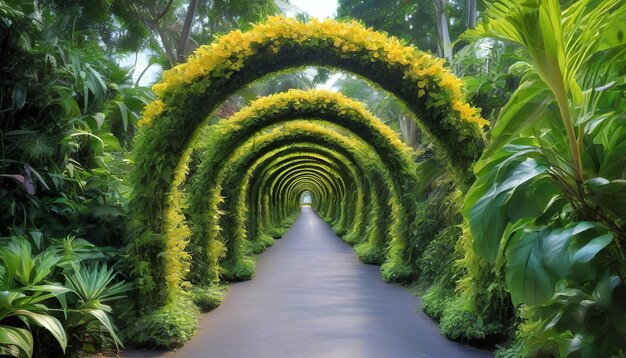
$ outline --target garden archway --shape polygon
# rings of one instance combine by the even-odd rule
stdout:
[[[296,142],[305,141],[322,144],[334,148],[347,148],[347,153],[352,152],[351,157],[358,162],[366,158],[374,160],[379,170],[384,171],[385,185],[395,189],[394,183],[389,172],[375,154],[375,150],[370,149],[370,145],[357,137],[349,138],[336,132],[335,130],[319,126],[309,121],[292,121],[279,125],[275,125],[272,131],[250,139],[233,153],[228,154],[224,158],[211,156],[211,161],[205,160],[195,175],[200,179],[193,184],[190,194],[189,211],[195,227],[204,228],[205,232],[198,232],[194,234],[194,238],[203,240],[203,243],[194,244],[198,247],[212,247],[209,243],[215,241],[220,230],[213,229],[219,222],[219,215],[206,215],[210,213],[217,213],[222,212],[219,205],[222,200],[221,189],[229,181],[228,177],[241,177],[239,173],[244,172],[256,159],[261,157],[267,152]],[[230,242],[241,242],[245,237],[245,217],[240,214],[246,210],[242,202],[238,202],[240,209],[232,216],[239,219],[230,226],[238,228],[240,232],[236,235],[237,239],[231,239]],[[221,125],[228,126],[240,126],[236,121],[224,121],[210,128],[221,134]],[[212,262],[208,264],[209,272],[214,271],[216,266],[215,257],[213,255]],[[210,161],[219,162],[222,169],[213,171]],[[197,257],[207,257],[204,253],[200,252],[193,255]],[[400,199],[395,199],[392,205],[399,205]],[[213,199],[206,201],[207,189],[210,189],[208,197]],[[236,203],[240,200],[234,194],[233,199]],[[273,185],[264,185],[270,190]],[[401,219],[402,215],[397,215],[397,219]],[[401,212],[398,206],[397,212]]]
[[[412,47],[406,47],[398,40],[370,30],[355,22],[341,23],[332,21],[303,23],[283,18],[270,18],[266,23],[257,25],[245,33],[236,31],[222,37],[212,45],[199,48],[189,61],[165,73],[163,82],[154,88],[160,98],[146,107],[133,154],[136,166],[132,179],[133,192],[130,202],[130,224],[129,261],[134,276],[138,277],[140,295],[147,299],[142,301],[142,311],[146,312],[167,303],[165,296],[156,294],[157,283],[166,282],[174,285],[175,275],[170,277],[159,268],[170,265],[177,265],[170,249],[166,247],[164,233],[169,230],[163,218],[175,218],[176,213],[168,210],[168,202],[177,198],[167,198],[167,193],[182,179],[184,168],[180,164],[204,119],[235,90],[264,76],[280,70],[306,65],[332,66],[358,74],[378,84],[401,99],[416,115],[420,126],[434,138],[439,149],[446,157],[455,171],[470,178],[470,168],[484,146],[484,137],[480,127],[485,124],[476,110],[467,105],[460,90],[461,82],[445,68],[441,61]]]

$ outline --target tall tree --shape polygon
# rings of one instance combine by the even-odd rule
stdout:
[[[437,36],[438,54],[442,57],[448,60],[449,64],[453,61],[452,48],[448,26],[448,17],[446,13],[446,9],[448,4],[448,0],[433,0],[435,7],[436,12],[437,30]]]
[[[476,0],[467,0],[466,9],[467,16],[466,17],[466,24],[468,29],[473,29],[476,27],[477,19],[477,4]]]
[[[68,27],[69,31],[79,30],[102,41],[110,52],[119,51],[134,52],[145,49],[150,49],[155,53],[164,56],[163,65],[172,66],[183,61],[201,43],[208,43],[217,35],[235,28],[243,28],[268,16],[279,13],[278,3],[282,4],[283,0],[116,0],[103,1],[82,0],[50,0],[44,2],[49,4],[60,14],[67,14],[73,20]]]
[[[338,0],[338,17],[349,17],[358,19],[378,30],[382,30],[405,40],[423,50],[428,50],[451,61],[454,48],[451,45],[451,39],[457,39],[466,28],[466,15],[467,0],[442,0],[424,1],[394,0],[390,1],[382,0]]]
[[[170,65],[185,61],[186,57],[201,43],[208,43],[218,34],[237,28],[247,27],[249,23],[261,20],[267,16],[276,14],[279,10],[275,0],[213,0],[190,0],[184,2],[180,0],[155,1],[141,0],[116,0],[124,3],[134,9],[137,17],[153,32],[153,36],[159,38]]]
[[[434,53],[437,51],[437,38],[434,3],[428,1],[388,0],[339,0],[337,14],[339,18],[346,17],[356,18],[364,22],[367,26],[371,26],[377,30],[383,30],[390,34],[406,40],[423,50],[429,50]]]

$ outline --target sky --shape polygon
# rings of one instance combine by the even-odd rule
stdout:
[[[302,11],[308,13],[311,17],[315,17],[319,19],[323,19],[329,17],[334,18],[336,14],[337,5],[337,0],[289,0],[290,4],[298,8]],[[146,53],[138,53],[137,55],[133,54],[121,59],[120,61],[120,65],[125,66],[130,66],[134,65],[136,59],[136,65],[133,80],[136,80],[148,64],[149,55]],[[160,66],[152,65],[146,72],[140,81],[140,85],[146,86],[153,82],[157,77],[161,70]],[[295,16],[295,13],[287,15],[291,16]]]
[[[335,17],[336,13],[337,6],[337,0],[290,0],[291,4],[299,8],[310,15],[319,19],[323,19],[329,17]]]

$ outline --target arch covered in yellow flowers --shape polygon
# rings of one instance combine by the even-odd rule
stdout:
[[[233,198],[236,195],[214,195],[210,188],[220,191],[227,181],[223,178],[235,176],[239,181],[249,164],[237,157],[232,159],[236,152],[245,159],[250,155],[264,155],[266,151],[275,149],[275,138],[290,134],[295,135],[304,130],[314,131],[320,142],[329,145],[339,133],[334,132],[340,128],[345,131],[358,130],[359,135],[351,134],[351,141],[343,143],[345,147],[359,147],[360,155],[354,155],[354,159],[360,161],[372,154],[378,160],[377,165],[386,175],[386,185],[396,191],[408,193],[414,180],[416,169],[407,146],[402,143],[395,132],[391,131],[378,120],[366,112],[359,111],[360,107],[352,107],[349,99],[342,97],[345,101],[338,101],[337,94],[313,91],[293,91],[262,98],[250,105],[226,120],[221,121],[211,127],[204,137],[211,145],[205,149],[209,155],[201,163],[194,174],[194,179],[188,189],[187,210],[196,230],[191,237],[195,240],[207,240],[212,243],[219,233],[214,230],[215,221],[220,217],[219,203],[223,201],[222,196]],[[407,222],[405,215],[415,207],[409,193],[397,198],[394,205],[398,208],[397,220]],[[333,130],[323,130],[314,124],[320,120],[299,120],[307,111],[311,114],[315,113],[322,119],[327,118],[343,125],[327,123]],[[402,246],[407,239],[408,226],[396,225],[394,246]],[[299,110],[287,111],[297,98],[301,101]],[[211,246],[206,243],[200,244],[194,243],[194,247],[207,248]],[[193,257],[216,257],[203,252]],[[242,228],[244,223],[240,222],[230,226]],[[208,272],[213,272],[215,265],[210,263]],[[264,133],[273,127],[271,134]],[[172,241],[165,245],[175,245]],[[213,211],[216,215],[208,215]]]
[[[157,257],[166,260],[168,254],[162,245],[146,245],[165,232],[164,221],[167,193],[172,186],[180,161],[207,116],[232,93],[244,86],[266,75],[286,69],[308,65],[331,66],[361,75],[397,96],[416,114],[420,127],[434,138],[439,151],[448,159],[450,168],[468,178],[472,164],[478,157],[484,144],[484,135],[481,128],[486,122],[466,102],[461,91],[461,82],[443,65],[443,61],[410,46],[404,46],[398,39],[367,29],[356,22],[314,21],[305,24],[292,19],[272,16],[266,23],[255,25],[247,32],[235,31],[220,38],[212,45],[200,47],[188,61],[164,73],[163,81],[153,87],[159,98],[146,106],[133,155],[136,167],[131,179],[133,190],[130,202],[129,259],[133,275],[139,278],[140,293],[147,296],[156,289],[157,282],[144,273]]]
[[[269,203],[263,199],[270,196],[266,193],[268,185],[277,174],[274,165],[291,160],[295,157],[307,157],[311,155],[318,155],[329,158],[336,162],[341,168],[346,177],[352,178],[356,186],[353,199],[355,206],[351,222],[352,226],[350,230],[342,239],[353,245],[366,240],[364,231],[366,218],[370,211],[375,200],[378,206],[380,199],[383,206],[387,204],[386,198],[378,197],[373,187],[378,183],[378,172],[370,170],[364,170],[359,158],[353,158],[348,152],[341,148],[333,149],[313,144],[299,143],[274,150],[266,154],[248,169],[245,177],[251,184],[243,189],[246,193],[240,194],[249,197],[252,202],[250,206],[250,216],[248,226],[252,229],[251,236],[253,240],[258,240],[260,235],[267,234],[266,228],[270,226],[269,222]],[[322,207],[324,198],[318,195],[312,207]],[[379,220],[373,219],[377,223],[378,225]]]
[[[357,22],[313,21],[305,24],[289,18],[271,17],[264,23],[256,25],[247,32],[234,31],[210,45],[201,47],[184,63],[164,73],[162,82],[152,87],[159,97],[147,106],[139,125],[153,125],[154,119],[171,115],[167,113],[182,107],[187,113],[202,114],[199,118],[190,118],[185,121],[189,124],[202,119],[229,95],[243,86],[269,74],[286,69],[308,65],[330,66],[356,73],[380,85],[403,101],[419,118],[418,124],[434,137],[441,151],[447,154],[453,168],[462,170],[468,169],[480,153],[484,143],[484,136],[480,127],[488,123],[481,118],[477,110],[467,104],[461,90],[462,82],[443,66],[443,60],[432,56],[413,47],[403,45],[400,40],[366,28]]]

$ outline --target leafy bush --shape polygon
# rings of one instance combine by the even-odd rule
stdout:
[[[413,240],[416,244],[427,245],[416,263],[420,274],[415,285],[425,293],[421,300],[424,312],[434,320],[442,322],[442,329],[449,338],[469,342],[475,345],[490,346],[507,338],[513,333],[506,329],[511,323],[514,312],[501,279],[497,279],[492,271],[493,267],[477,257],[471,249],[471,237],[466,225],[461,223],[460,209],[461,193],[446,177],[439,173],[438,180],[431,182],[431,189],[416,215],[418,233]]]
[[[380,273],[383,280],[387,282],[394,282],[403,284],[407,284],[411,282],[415,279],[415,268],[400,259],[395,259],[391,258],[382,264]]]
[[[66,352],[91,352],[108,344],[110,338],[117,348],[122,345],[110,315],[112,308],[107,303],[119,300],[132,286],[116,280],[114,271],[98,263],[88,264],[88,256],[75,258],[72,265],[67,264],[54,246],[42,249],[38,254],[33,254],[33,248],[25,237],[12,237],[3,239],[4,246],[0,248],[0,319],[0,334],[5,345],[0,351],[4,354],[15,356],[50,355],[60,354],[59,350]],[[38,333],[34,335],[30,332],[37,331],[36,326],[40,326],[47,330],[58,343],[57,347],[51,346],[48,336]],[[64,286],[57,281],[65,276]],[[12,320],[11,317],[18,317],[22,320]]]
[[[258,236],[256,240],[251,242],[250,247],[251,252],[254,254],[260,254],[275,243],[275,239],[270,235],[263,233],[259,235]]]
[[[499,115],[492,132],[490,143],[475,166],[477,179],[466,196],[464,214],[468,218],[474,239],[473,247],[482,259],[505,269],[506,284],[515,305],[528,305],[518,336],[524,355],[566,355],[615,356],[624,354],[623,328],[611,322],[624,322],[625,313],[616,299],[624,289],[626,227],[624,158],[626,128],[620,119],[625,107],[623,83],[615,80],[625,75],[625,44],[623,24],[626,20],[626,3],[616,0],[571,2],[539,1],[505,0],[487,6],[486,22],[468,33],[473,38],[492,38],[521,46],[522,60],[510,68],[521,76],[521,83]]]
[[[564,280],[558,283],[555,294],[552,299],[541,305],[524,306],[521,310],[522,323],[518,327],[516,339],[511,345],[512,349],[522,350],[524,354],[533,356],[546,355],[559,356],[566,346],[568,351],[574,354],[583,356],[616,357],[626,355],[626,341],[624,335],[623,323],[625,315],[622,303],[626,298],[626,289],[619,286],[619,277],[611,276],[607,273],[597,282],[587,282],[579,288],[572,288],[570,283]],[[576,327],[576,331],[571,330],[572,326]]]
[[[0,27],[4,36],[1,44],[0,119],[2,123],[0,159],[0,235],[25,234],[31,231],[41,232],[47,237],[61,237],[72,234],[85,238],[92,243],[100,245],[114,245],[123,235],[127,187],[122,181],[130,167],[125,157],[126,149],[119,143],[131,140],[138,114],[151,96],[149,89],[133,87],[131,72],[116,65],[96,42],[86,40],[85,35],[72,27],[72,19],[66,14],[56,14],[47,5],[29,1],[13,1],[0,3]]]
[[[494,321],[486,323],[480,315],[467,309],[463,302],[451,301],[445,310],[440,321],[440,326],[443,334],[450,339],[464,342],[486,344],[483,342],[492,342],[494,339],[499,340],[505,330],[504,324]]]
[[[516,358],[524,356],[524,349],[523,344],[521,340],[517,340],[512,344],[500,346],[496,346],[496,350],[494,354],[495,358]]]
[[[445,285],[449,288],[454,286],[454,282],[459,270],[454,265],[458,255],[455,251],[455,247],[461,235],[461,229],[456,224],[443,229],[433,237],[417,262],[420,274],[418,279],[420,286],[425,287],[436,284],[442,281],[441,285]]]
[[[2,344],[8,347],[1,353],[15,356],[19,356],[23,353],[30,357],[34,352],[35,341],[31,331],[30,325],[39,325],[46,329],[57,341],[64,353],[68,344],[68,338],[62,323],[51,313],[51,309],[65,304],[64,295],[71,290],[57,283],[46,284],[45,279],[49,279],[60,258],[51,251],[43,252],[37,255],[32,255],[31,246],[24,238],[13,237],[0,248],[0,274],[2,274],[0,281],[0,333]],[[11,324],[10,317],[18,317],[23,320]],[[57,303],[49,302],[56,298]]]
[[[194,303],[199,307],[202,312],[207,312],[212,310],[218,307],[222,302],[226,293],[227,286],[214,286],[204,287],[194,286],[192,293],[192,298]]]
[[[71,355],[91,352],[104,346],[122,345],[111,317],[113,306],[130,286],[118,282],[113,270],[105,268],[104,263],[120,259],[119,250],[101,247],[105,245],[119,246],[123,235],[128,188],[124,180],[131,166],[126,156],[139,114],[152,95],[149,89],[133,86],[131,69],[121,69],[90,35],[77,28],[69,13],[53,11],[49,2],[11,1],[0,3],[0,30],[3,39],[0,45],[0,123],[0,142],[0,235],[15,235],[3,240],[0,289],[7,299],[0,307],[8,316],[0,318],[3,329],[15,331],[18,345],[3,341],[0,354],[47,356]],[[27,314],[19,319],[9,311],[29,302],[33,307],[22,306]],[[108,292],[118,292],[108,297]]]
[[[67,286],[76,297],[67,297],[69,304],[76,308],[68,313],[68,322],[66,330],[78,337],[77,342],[86,342],[91,337],[99,337],[103,331],[109,334],[116,347],[122,346],[122,342],[117,336],[115,327],[109,315],[113,311],[110,305],[104,303],[114,301],[124,297],[124,294],[130,290],[131,286],[123,282],[114,282],[115,274],[112,269],[108,269],[106,265],[95,264],[91,266],[85,266],[65,276]],[[98,346],[90,343],[90,348]],[[84,351],[85,343],[81,349]]]
[[[357,256],[363,263],[370,264],[374,264],[381,265],[384,261],[385,255],[385,251],[381,248],[375,247],[369,242],[363,242],[354,246],[354,249]]]
[[[177,295],[178,300],[147,314],[141,315],[128,330],[129,339],[135,344],[139,346],[162,348],[168,349],[180,347],[191,338],[197,329],[197,316],[199,312],[192,300],[189,293]]]
[[[223,269],[222,276],[223,279],[229,282],[236,282],[249,280],[253,277],[255,272],[256,262],[250,258],[247,257],[243,258],[233,258],[226,261],[222,264]]]
[[[450,301],[454,294],[454,291],[445,288],[440,284],[435,284],[429,288],[427,292],[422,296],[422,308],[424,312],[431,318],[436,321],[440,321],[444,313],[445,308],[448,306]]]

